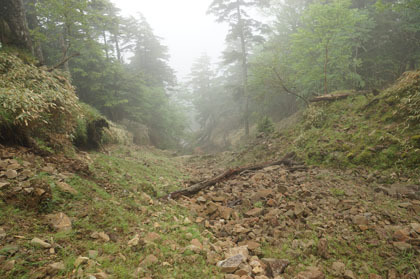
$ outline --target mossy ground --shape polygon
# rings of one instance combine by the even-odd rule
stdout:
[[[293,151],[309,165],[324,166],[345,169],[363,168],[413,177],[419,175],[418,170],[420,166],[420,147],[418,140],[420,133],[420,124],[408,121],[409,117],[399,115],[396,105],[389,105],[390,91],[385,91],[378,96],[368,95],[356,95],[343,100],[326,103],[311,105],[300,114],[299,119],[285,125],[279,122],[282,128],[264,139],[258,139],[241,147],[229,164],[234,165],[240,165],[265,160],[274,160],[289,152]]]
[[[84,178],[74,175],[65,181],[78,191],[77,196],[61,192],[51,180],[53,199],[42,213],[17,209],[0,202],[0,225],[7,228],[7,235],[16,236],[11,244],[20,246],[19,250],[11,259],[17,260],[15,267],[10,273],[0,269],[0,278],[32,278],[40,268],[53,262],[64,261],[66,268],[58,278],[69,278],[75,274],[74,260],[80,256],[88,256],[88,250],[96,250],[100,253],[97,259],[98,265],[85,268],[84,273],[95,273],[100,269],[116,278],[136,278],[148,275],[154,278],[218,278],[216,267],[206,264],[206,254],[193,252],[185,248],[190,244],[191,239],[195,238],[203,242],[204,228],[194,223],[194,218],[188,210],[179,206],[159,202],[155,199],[150,199],[145,193],[155,197],[179,187],[185,177],[179,164],[160,151],[146,148],[132,148],[118,147],[106,154],[100,153],[91,154],[93,161],[90,166],[94,177]],[[69,232],[54,232],[48,226],[43,216],[50,212],[65,212],[73,221],[73,229]],[[50,254],[48,250],[34,248],[29,242],[34,236],[57,243],[61,248],[57,249],[56,254]],[[133,248],[128,246],[128,241],[137,234],[142,238],[150,232],[155,232],[161,236],[157,241]],[[92,232],[104,232],[111,236],[111,241],[105,243],[91,238]],[[158,262],[138,270],[141,262],[145,257],[152,254],[158,258]],[[185,222],[186,218],[193,222]]]

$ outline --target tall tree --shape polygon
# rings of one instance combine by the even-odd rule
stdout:
[[[22,0],[0,0],[0,27],[1,43],[5,45],[9,45],[32,52],[33,52],[32,46],[32,42],[30,36],[28,28],[24,6]]]
[[[249,137],[249,102],[250,98],[248,90],[248,55],[253,43],[261,43],[264,39],[261,34],[264,30],[264,25],[260,22],[252,18],[249,14],[249,9],[250,9],[260,6],[267,5],[266,1],[236,0],[214,0],[209,7],[208,13],[216,16],[218,22],[224,22],[228,23],[230,29],[225,41],[229,43],[234,43],[239,41],[240,45],[240,50],[235,49],[225,54],[225,59],[227,63],[241,62],[241,87],[242,94],[245,99],[244,116],[245,135]]]
[[[168,64],[169,57],[168,48],[161,43],[161,38],[155,35],[151,27],[143,16],[140,16],[140,20],[133,26],[135,28],[134,32],[134,55],[131,59],[131,67],[141,74],[148,85],[155,86],[164,86],[173,85],[175,81],[175,77],[173,71]]]
[[[293,60],[291,62],[296,73],[296,79],[307,88],[312,88],[312,90],[320,90],[321,83],[325,94],[331,90],[336,90],[341,87],[362,87],[364,82],[358,72],[358,68],[361,64],[361,60],[357,56],[358,51],[367,39],[369,31],[373,25],[366,13],[360,11],[356,9],[352,9],[350,0],[335,0],[329,3],[317,3],[310,5],[303,15],[302,21],[302,25],[292,37],[292,56]]]

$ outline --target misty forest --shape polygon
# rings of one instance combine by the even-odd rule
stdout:
[[[169,10],[177,4],[157,6],[163,13],[151,15],[136,8],[136,0],[123,9],[123,0],[0,0],[0,278],[56,278],[93,279],[128,278],[322,279],[327,278],[420,279],[420,0],[212,0],[178,1],[192,9]],[[174,26],[183,20],[191,26],[198,25],[196,18],[211,19],[215,31],[178,40],[193,63],[183,62],[190,69],[188,73],[179,72],[173,57],[178,50],[152,26]],[[216,43],[216,26],[226,28],[221,52],[195,55],[191,48],[201,43],[203,49],[216,49],[202,38],[208,37]],[[199,2],[207,7],[198,15],[192,6]],[[178,20],[167,17],[168,11]]]

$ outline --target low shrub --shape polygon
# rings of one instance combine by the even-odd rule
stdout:
[[[35,138],[44,142],[50,147],[57,148],[64,145],[68,145],[77,123],[77,118],[80,112],[80,107],[74,89],[63,74],[57,71],[51,73],[42,68],[38,68],[31,64],[26,64],[18,57],[10,53],[0,50],[0,141],[5,142],[19,143],[27,145],[36,145]]]

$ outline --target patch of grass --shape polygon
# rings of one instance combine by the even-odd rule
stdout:
[[[329,190],[332,195],[336,197],[341,197],[345,195],[345,191],[341,189],[335,188],[330,188]]]
[[[42,173],[37,176],[50,179],[53,195],[50,212],[63,212],[72,218],[72,230],[68,232],[55,232],[47,224],[42,214],[16,209],[0,202],[0,224],[8,228],[8,235],[24,235],[24,239],[13,240],[20,248],[13,258],[18,261],[14,271],[7,273],[0,271],[0,277],[23,278],[30,278],[33,270],[54,262],[63,261],[66,268],[60,275],[65,279],[75,272],[74,261],[80,256],[88,256],[88,250],[95,250],[100,253],[96,260],[101,266],[83,267],[86,273],[96,273],[98,268],[115,278],[135,278],[153,275],[154,278],[222,278],[215,266],[206,263],[206,253],[193,251],[186,249],[192,239],[196,238],[203,243],[205,239],[212,239],[210,235],[201,235],[206,228],[185,219],[194,220],[194,216],[185,208],[162,203],[152,197],[161,195],[181,186],[181,182],[186,178],[177,162],[167,157],[162,151],[146,148],[133,148],[124,147],[113,149],[109,154],[91,153],[94,162],[90,165],[94,176],[86,178],[75,175],[66,179],[67,183],[77,190],[79,194],[73,195],[61,192],[48,174]],[[35,249],[28,243],[35,236],[49,241],[51,239],[61,247],[56,249],[56,254],[52,256],[44,249]],[[130,248],[127,242],[137,234],[143,239],[149,232],[155,232],[161,237],[158,241]],[[146,267],[140,265],[141,261],[151,253],[158,258],[159,263]],[[109,242],[93,239],[89,236],[94,232],[104,232],[112,238]],[[24,253],[25,249],[29,249],[30,253]]]

